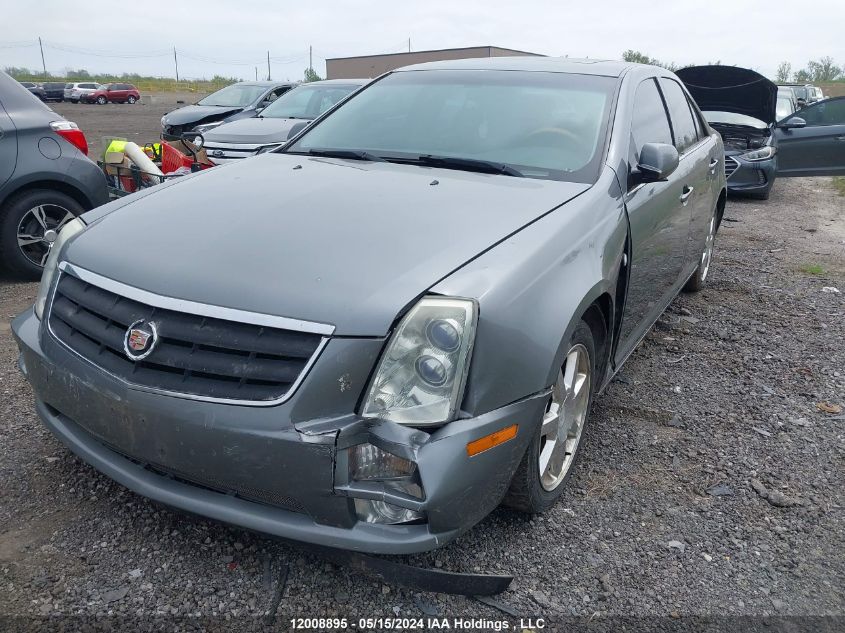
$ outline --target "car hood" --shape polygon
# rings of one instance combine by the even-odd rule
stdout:
[[[129,197],[124,206],[116,206],[68,244],[65,257],[72,264],[153,293],[208,304],[334,325],[338,335],[384,336],[399,313],[432,286],[470,260],[549,211],[587,190],[590,185],[436,169],[387,163],[351,161],[271,153],[192,175],[134,202]]]
[[[768,124],[775,123],[776,117],[777,85],[753,70],[733,66],[711,65],[687,67],[676,71],[677,76],[682,80],[701,110],[732,112],[751,116]]]
[[[206,143],[271,143],[287,141],[290,130],[297,124],[304,119],[251,117],[223,124],[203,134]]]
[[[235,113],[242,111],[245,108],[239,107],[209,106],[193,105],[188,105],[166,114],[164,118],[167,125],[183,125],[198,122],[204,120],[218,120]]]

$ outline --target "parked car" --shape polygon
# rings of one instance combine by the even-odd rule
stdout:
[[[657,67],[611,62],[512,57],[430,63],[389,72],[319,118],[283,149],[183,178],[98,209],[68,224],[50,254],[34,307],[11,324],[21,350],[20,366],[33,387],[37,411],[49,429],[84,460],[136,491],[180,509],[293,539],[371,552],[404,553],[438,548],[470,528],[503,501],[528,513],[548,510],[562,492],[582,447],[591,404],[680,289],[698,290],[706,282],[725,201],[722,140],[708,126],[674,74]],[[143,246],[126,248],[141,226],[167,230],[143,230]]]
[[[32,82],[18,82],[31,93],[43,101],[45,100],[45,92],[43,88],[40,84]]]
[[[728,191],[764,199],[768,198],[776,176],[845,175],[845,153],[840,139],[845,137],[845,113],[836,102],[829,110],[823,106],[832,100],[818,102],[782,117],[778,115],[778,102],[782,91],[766,78],[751,70],[730,66],[715,65],[683,68],[678,73],[710,124],[722,136],[725,149],[725,167]],[[803,118],[808,111],[809,121]]]
[[[793,91],[787,87],[782,86],[778,86],[777,97],[779,104],[777,109],[780,113],[788,109],[792,112],[798,111],[799,107]],[[781,103],[780,99],[785,99],[789,102],[788,107],[785,103]],[[777,116],[778,120],[784,117]]]
[[[776,100],[776,119],[780,120],[785,118],[796,111],[794,100],[790,97],[782,94],[778,92]]]
[[[778,176],[828,176],[845,175],[845,97],[834,97],[821,100],[804,107],[786,118],[778,122],[775,131],[778,148]]]
[[[179,140],[185,132],[193,132],[204,133],[223,123],[254,116],[297,84],[289,82],[281,82],[263,81],[261,82],[240,82],[225,87],[211,94],[192,105],[182,107],[165,115],[161,119],[162,133],[161,137],[165,140]]]
[[[66,120],[28,95],[26,89],[4,73],[0,71],[0,265],[5,271],[20,276],[37,278],[59,231],[77,216],[107,201],[108,197],[104,174],[87,156],[87,143],[83,133],[76,124]]]
[[[64,92],[64,100],[76,103],[78,103],[83,95],[87,95],[103,89],[104,87],[95,82],[83,82],[79,83],[70,83],[66,84]]]
[[[61,102],[64,98],[65,83],[61,82],[46,82],[41,85],[44,91],[43,101],[54,101]]]
[[[799,108],[824,98],[820,88],[807,84],[779,84],[779,87],[785,87],[792,91],[794,95]]]
[[[231,160],[245,158],[281,145],[307,124],[369,81],[362,79],[338,79],[308,83],[292,89],[277,99],[254,117],[237,120],[217,126],[204,133],[203,146],[214,162],[221,163]]]
[[[112,83],[100,86],[95,90],[90,92],[80,94],[79,101],[86,103],[96,103],[102,105],[109,103],[124,103],[133,104],[140,100],[140,93],[134,85],[125,83]]]
[[[752,70],[732,66],[710,65],[683,68],[677,72],[698,105],[710,125],[722,136],[725,150],[724,168],[727,179],[728,191],[762,199],[768,199],[777,173],[777,140],[774,134],[774,126],[777,119],[778,89],[774,83]]]

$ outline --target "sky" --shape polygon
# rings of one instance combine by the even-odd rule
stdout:
[[[40,70],[41,60],[37,39],[42,37],[47,70],[61,75],[69,68],[84,68],[92,72],[174,76],[173,46],[176,50],[181,78],[209,78],[216,74],[247,79],[266,78],[269,50],[272,79],[300,79],[309,63],[309,47],[313,47],[313,67],[324,77],[325,58],[407,51],[409,42],[412,50],[493,45],[558,56],[619,59],[625,49],[635,49],[668,63],[699,64],[716,61],[752,68],[772,78],[780,61],[790,61],[793,71],[806,66],[808,60],[830,55],[840,65],[845,65],[845,0],[815,0],[811,7],[784,0],[681,0],[640,3],[629,0],[522,0],[518,2],[493,0],[245,0],[148,0],[129,2],[122,0],[5,0],[0,28],[0,68],[17,65]]]

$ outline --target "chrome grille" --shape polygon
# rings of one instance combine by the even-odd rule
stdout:
[[[242,323],[160,308],[125,297],[82,280],[64,271],[59,279],[48,319],[50,330],[61,342],[81,356],[111,374],[131,384],[156,390],[211,399],[250,401],[275,401],[285,397],[296,385],[320,347],[323,339],[319,334]],[[128,326],[141,319],[155,323],[160,341],[146,359],[132,361],[124,354],[124,339]]]
[[[726,157],[724,162],[725,168],[725,174],[726,178],[730,178],[739,166],[739,162],[732,157]]]
[[[203,146],[209,158],[218,163],[223,162],[251,157],[264,145],[260,144],[249,144],[207,143]]]

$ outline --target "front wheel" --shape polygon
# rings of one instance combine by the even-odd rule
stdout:
[[[103,105],[107,103],[107,99],[103,96],[99,96],[96,100],[96,101],[99,105]]]
[[[706,281],[709,272],[718,224],[718,207],[711,217],[705,242],[698,266],[693,274],[685,284],[684,290],[688,292],[696,292],[702,289]]]
[[[562,493],[576,463],[591,405],[594,386],[595,360],[595,344],[589,324],[581,321],[573,334],[563,367],[559,371],[541,422],[513,478],[508,492],[504,500],[504,504],[527,513],[541,513],[551,508]]]
[[[127,99],[127,101],[129,104],[133,104],[136,102],[136,98],[135,97],[130,95]]]

